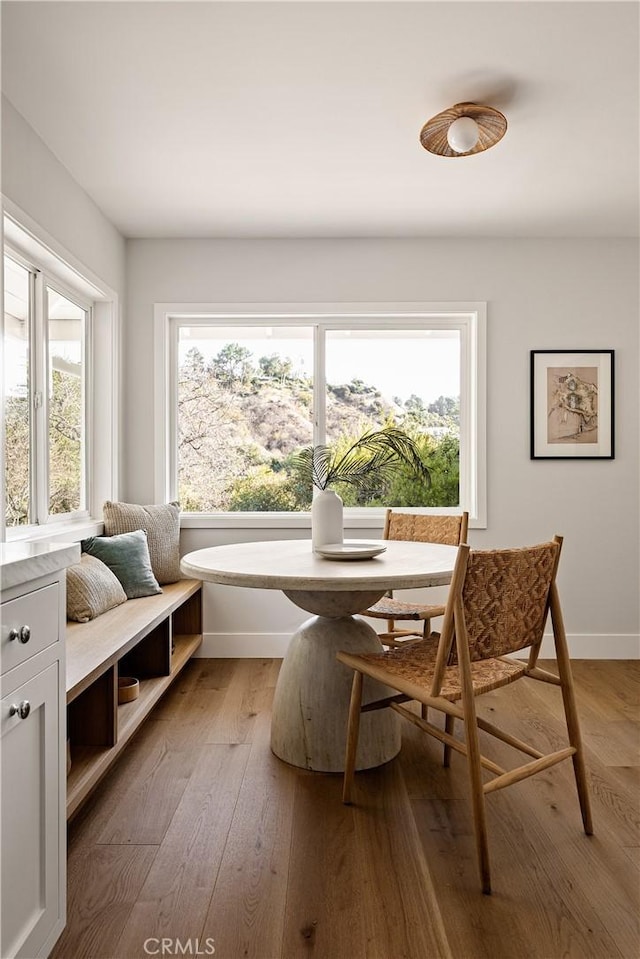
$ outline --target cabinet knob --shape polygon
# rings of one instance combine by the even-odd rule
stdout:
[[[25,700],[18,704],[11,704],[9,708],[9,715],[11,716],[18,715],[20,719],[25,719],[29,716],[31,708],[29,701]]]
[[[28,625],[24,625],[19,628],[12,628],[9,632],[9,640],[14,641],[17,639],[20,643],[25,644],[28,642],[31,636],[31,630]]]

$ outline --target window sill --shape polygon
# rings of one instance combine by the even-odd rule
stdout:
[[[220,513],[181,513],[180,526],[184,529],[311,529],[311,512],[290,513],[284,512],[222,512]],[[384,527],[385,517],[385,508],[370,509],[364,508],[360,509],[351,507],[344,510],[344,525],[346,529],[380,530]],[[399,511],[420,513],[429,512],[441,514],[456,514],[460,512],[458,508],[416,509],[402,507]]]
[[[93,535],[102,535],[104,528],[103,521],[94,520],[89,517],[83,517],[83,519],[49,523],[39,526],[31,526],[27,528],[7,528],[6,533],[6,539],[7,543],[22,542],[31,542],[44,541],[57,543],[76,542]]]
[[[311,529],[311,512],[292,513],[280,512],[232,513],[181,513],[180,528],[255,529]],[[384,524],[384,510],[345,510],[344,519],[346,528],[381,528]]]

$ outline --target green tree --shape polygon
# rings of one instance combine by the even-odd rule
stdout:
[[[428,412],[437,414],[445,419],[459,421],[460,407],[459,397],[445,397],[441,395],[428,406]]]
[[[295,493],[291,488],[287,474],[282,472],[274,473],[267,466],[263,465],[255,470],[248,476],[237,479],[232,483],[229,492],[229,511],[292,511],[298,508]]]
[[[252,355],[250,350],[235,343],[229,343],[223,347],[213,359],[211,365],[211,369],[216,379],[222,387],[231,388],[240,385],[247,385],[256,373],[255,368],[252,363]]]
[[[4,417],[6,461],[5,468],[5,519],[7,527],[27,524],[29,520],[30,484],[30,448],[29,401],[25,391],[25,395],[8,395],[5,400]]]
[[[51,373],[49,412],[49,511],[54,514],[70,512],[80,508],[82,461],[82,381],[80,376],[53,369]]]
[[[396,507],[407,506],[423,506],[442,507],[459,505],[459,439],[453,435],[447,434],[437,441],[426,433],[416,439],[416,444],[424,461],[428,465],[431,475],[431,483],[428,487],[400,465],[393,477],[386,491],[386,501],[376,504]]]
[[[279,382],[283,387],[291,377],[293,370],[293,362],[288,357],[282,357],[277,354],[271,354],[273,355],[260,357],[258,363],[260,371],[265,378]]]

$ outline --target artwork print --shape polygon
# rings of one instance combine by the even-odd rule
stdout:
[[[563,367],[547,367],[547,440],[549,444],[568,443],[598,443],[598,366],[569,368]]]

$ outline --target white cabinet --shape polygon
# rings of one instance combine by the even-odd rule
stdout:
[[[2,939],[0,955],[35,957],[60,918],[58,898],[59,868],[58,827],[58,666],[55,662],[2,700]]]
[[[39,959],[49,955],[66,922],[66,763],[64,633],[66,619],[64,567],[75,560],[79,548],[66,546],[55,550],[48,546],[46,563],[35,561],[17,567],[6,555],[8,547],[3,547],[0,646],[0,791],[1,874],[0,955],[3,959]]]

